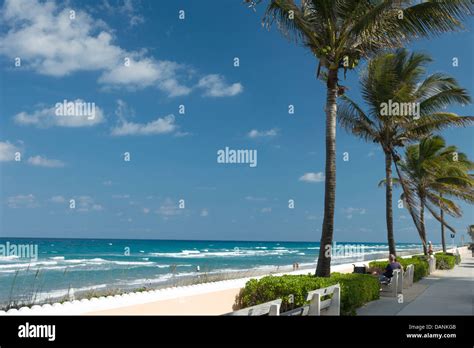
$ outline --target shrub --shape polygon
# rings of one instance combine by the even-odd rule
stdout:
[[[300,307],[308,303],[306,300],[307,293],[313,290],[330,286],[339,283],[341,286],[341,315],[351,315],[355,314],[355,309],[368,302],[379,298],[379,284],[378,279],[370,275],[354,274],[342,274],[334,273],[328,278],[316,277],[312,275],[296,275],[268,276],[264,277],[259,280],[253,279],[247,282],[245,287],[241,292],[237,301],[239,309],[271,301],[277,299],[282,299],[281,312],[284,312],[293,308]],[[290,295],[294,295],[294,305],[290,304],[288,300]]]
[[[424,255],[414,255],[410,258],[414,259],[418,259],[424,261],[428,261],[429,257],[430,256]]]
[[[369,302],[378,299],[380,295],[380,284],[378,278],[367,274],[347,274],[333,273],[331,276],[336,282],[341,284],[341,311],[342,315],[355,315],[355,310],[360,307]]]
[[[427,260],[426,262],[426,257],[422,256],[414,256],[410,258],[400,258],[398,261],[402,266],[405,271],[408,265],[413,264],[414,266],[414,282],[416,282],[428,275],[428,271],[429,267]],[[377,268],[383,270],[387,267],[388,261],[373,261],[369,263],[369,267],[373,268]]]
[[[421,280],[421,279],[429,274],[429,265],[426,259],[424,258],[417,257],[413,258],[414,257],[406,259],[401,259],[400,262],[404,269],[410,264],[414,264],[414,282]]]
[[[448,253],[437,253],[433,256],[435,256],[436,262],[436,268],[439,269],[445,270],[454,268],[455,265],[457,260],[456,256],[452,254]]]
[[[384,272],[385,269],[388,263],[388,261],[373,261],[369,263],[369,268],[374,271],[377,271]]]

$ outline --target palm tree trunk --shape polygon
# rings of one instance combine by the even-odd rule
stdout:
[[[324,212],[324,217],[323,221],[319,255],[316,271],[316,276],[325,277],[330,277],[331,250],[333,239],[335,202],[336,176],[336,127],[337,105],[337,92],[338,70],[329,69],[327,88],[326,117],[326,153],[325,176],[325,189]]]
[[[445,234],[444,217],[444,212],[442,208],[440,208],[440,216],[442,221],[441,222],[441,239],[443,252],[446,253],[446,247]],[[441,199],[442,198],[442,194],[440,194]]]
[[[420,197],[420,218],[421,236],[423,245],[423,249],[424,255],[428,255],[428,251],[427,249],[425,224],[424,217],[424,212],[425,208],[424,199],[423,197]]]
[[[426,241],[424,235],[424,220],[422,229],[420,219],[417,215],[415,209],[416,209],[413,198],[407,183],[404,178],[397,163],[398,157],[392,149],[392,158],[394,162],[396,171],[401,185],[405,196],[407,203],[406,207],[408,210],[422,242],[423,244],[423,249],[427,251]],[[422,205],[424,211],[424,204],[420,197],[420,201]],[[436,218],[438,214],[435,214],[430,210],[430,211]]]
[[[392,196],[393,185],[392,180],[392,169],[391,152],[385,152],[385,160],[386,182],[386,217],[387,233],[387,237],[389,249],[389,253],[396,256],[396,246],[394,238],[393,225],[393,219]]]

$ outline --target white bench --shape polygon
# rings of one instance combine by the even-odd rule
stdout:
[[[415,265],[411,264],[407,266],[405,271],[403,275],[403,288],[407,288],[412,286],[413,285],[414,275],[414,266]]]
[[[341,297],[340,290],[340,286],[341,285],[337,284],[332,286],[324,288],[311,291],[308,294],[306,300],[311,302],[310,304],[285,312],[280,315],[284,316],[316,316],[325,315],[340,316],[340,305]],[[332,295],[332,297],[328,299],[321,301],[321,297]]]
[[[393,275],[389,283],[386,283],[382,282],[381,285],[382,286],[381,295],[386,295],[390,296],[397,297],[398,294],[403,292],[403,273],[400,269],[397,269],[393,270]]]
[[[282,300],[278,299],[273,301],[272,301],[261,304],[235,311],[225,314],[229,316],[262,316],[266,315],[271,316],[276,316],[280,315],[280,309]]]

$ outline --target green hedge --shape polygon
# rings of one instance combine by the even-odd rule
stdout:
[[[410,258],[415,259],[416,259],[424,261],[428,261],[429,257],[430,256],[424,255],[414,255]]]
[[[441,270],[452,269],[458,263],[456,255],[454,255],[450,253],[437,253],[433,256],[435,256],[436,262],[436,268]]]
[[[380,295],[380,285],[378,277],[375,277],[371,275],[359,274],[346,274],[334,273],[330,276],[337,283],[341,283],[341,315],[355,315],[356,309],[373,300],[379,299]]]
[[[413,264],[414,266],[414,282],[416,282],[428,275],[429,265],[424,256],[414,256],[410,258],[400,258],[398,261],[402,266],[405,271],[408,265]],[[369,263],[369,267],[374,268],[378,268],[384,271],[389,261],[373,261]]]
[[[282,299],[281,313],[282,312],[307,304],[306,297],[308,292],[313,290],[330,286],[339,283],[341,286],[341,315],[355,315],[355,309],[368,302],[375,300],[379,298],[379,282],[377,278],[370,275],[354,274],[344,274],[334,273],[328,278],[316,277],[312,275],[296,275],[268,276],[264,277],[259,280],[253,279],[247,282],[245,288],[241,291],[239,299],[237,301],[237,307],[243,308],[271,301],[280,298]],[[289,304],[288,300],[290,295],[294,295],[294,304]]]

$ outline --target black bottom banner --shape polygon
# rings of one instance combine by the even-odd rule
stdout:
[[[369,345],[387,346],[404,344],[427,345],[472,346],[474,339],[474,321],[472,316],[463,316],[423,317],[411,316],[375,317],[241,317],[153,316],[50,316],[46,317],[32,316],[2,316],[0,320],[0,348],[6,348],[20,346],[84,346],[129,345],[133,347],[156,346],[236,345],[243,346],[251,345],[282,344],[291,347],[308,344],[329,346],[350,345],[364,346]]]

